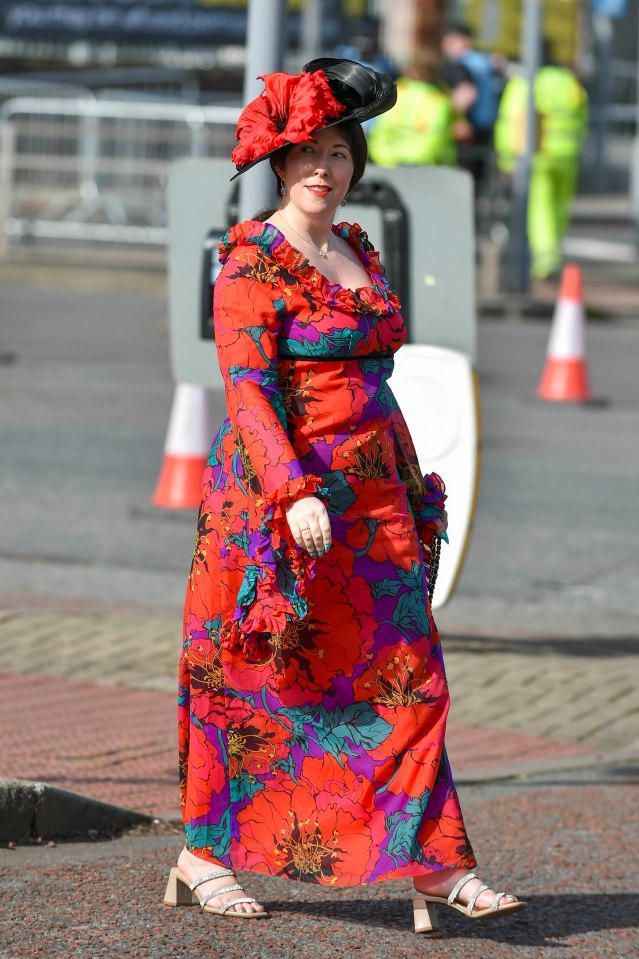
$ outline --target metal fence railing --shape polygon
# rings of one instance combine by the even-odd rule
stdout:
[[[637,115],[639,95],[637,63],[613,58],[605,71],[597,70],[591,75],[586,84],[590,103],[590,125],[582,156],[579,186],[581,192],[597,192],[626,193],[629,188],[629,180],[634,141],[637,135]]]
[[[54,81],[36,80],[29,78],[5,76],[0,76],[0,106],[9,100],[19,97],[40,97],[71,98],[75,99],[93,96],[89,89],[80,85],[75,85],[64,83],[58,83]]]
[[[65,85],[43,84],[44,79],[16,79],[0,77],[0,253],[30,239],[162,245],[166,243],[165,182],[169,166],[174,160],[188,156],[228,157],[234,145],[234,130],[240,107],[150,99],[158,90],[113,92],[103,97]],[[580,191],[628,192],[633,144],[637,137],[637,65],[616,60],[612,62],[605,110],[596,91],[596,76],[590,84],[591,128],[582,154]],[[493,176],[478,208],[478,227],[489,225],[497,218],[494,205],[505,202]],[[176,89],[163,88],[162,95],[185,96],[192,92],[181,76],[169,78]],[[128,79],[151,84],[155,76]],[[28,89],[29,95],[15,95]]]
[[[7,100],[0,108],[0,251],[29,238],[149,244],[166,243],[165,178],[170,163],[184,156],[229,156],[234,144],[234,134],[239,108],[122,100],[100,100],[87,96],[79,98],[18,97]]]
[[[108,98],[110,93],[116,93],[119,100],[121,94],[137,94],[140,99],[162,96],[167,99],[200,102],[199,82],[194,71],[184,69],[164,67],[125,67],[111,66],[107,68],[79,68],[61,69],[0,77],[0,92],[6,84],[12,84],[16,87],[25,86],[21,92],[18,88],[14,95],[32,95],[37,92],[41,96],[66,96],[63,90],[75,91],[75,97],[82,95],[81,91]]]

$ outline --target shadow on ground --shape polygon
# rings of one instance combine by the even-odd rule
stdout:
[[[545,946],[558,945],[557,940],[604,930],[636,929],[637,896],[629,894],[593,894],[581,895],[562,894],[553,896],[532,896],[527,899],[528,908],[519,914],[488,920],[470,920],[448,907],[440,909],[440,933],[423,938],[454,939],[473,938],[516,945]],[[271,900],[263,904],[279,918],[301,916],[320,920],[357,925],[361,924],[380,931],[412,931],[411,901],[355,899],[348,902],[302,902],[292,903],[288,900]]]
[[[476,655],[501,653],[499,654],[536,657],[546,654],[565,656],[593,657],[604,659],[622,656],[639,656],[639,635],[630,636],[582,637],[569,638],[563,637],[498,638],[458,635],[445,633],[443,637],[446,652],[471,652]]]

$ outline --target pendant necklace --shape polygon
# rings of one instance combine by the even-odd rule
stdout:
[[[315,246],[320,257],[324,259],[328,259],[329,245],[329,239],[320,247],[319,247],[311,241],[306,239],[293,228],[282,212],[281,215],[291,232],[305,243]]]

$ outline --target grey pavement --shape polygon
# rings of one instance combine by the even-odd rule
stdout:
[[[240,875],[249,891],[267,906],[273,918],[258,922],[224,921],[193,909],[168,909],[161,904],[167,877],[181,846],[181,831],[171,826],[145,827],[121,838],[91,842],[21,845],[14,849],[0,848],[0,958],[7,959],[207,959],[407,959],[443,955],[450,959],[636,959],[639,954],[636,908],[639,880],[636,856],[627,854],[639,841],[636,805],[637,771],[601,770],[594,777],[590,771],[463,787],[460,791],[466,822],[479,863],[479,875],[527,900],[526,911],[491,922],[472,922],[453,910],[441,910],[441,931],[435,938],[414,935],[411,926],[411,887],[409,879],[335,890],[256,875]]]
[[[173,388],[170,375],[164,298],[116,291],[57,290],[5,284],[0,289],[2,348],[16,358],[1,369],[0,437],[3,451],[0,589],[6,608],[21,608],[30,595],[74,603],[116,603],[176,609],[181,603],[194,533],[193,516],[153,511],[148,502],[159,471]],[[590,368],[596,402],[586,407],[538,403],[534,394],[543,364],[549,326],[543,321],[481,321],[479,363],[484,427],[483,462],[479,508],[468,560],[454,601],[438,616],[445,631],[500,636],[635,636],[639,606],[634,587],[639,565],[639,521],[634,504],[639,462],[636,428],[639,394],[636,375],[639,324],[629,321],[591,323],[588,333]],[[211,395],[212,423],[222,417],[222,397]]]
[[[480,504],[467,563],[455,597],[438,615],[453,698],[452,723],[491,729],[520,732],[586,746],[588,767],[540,775],[532,768],[513,779],[459,784],[465,816],[483,876],[527,898],[530,909],[510,921],[473,924],[454,913],[442,917],[442,934],[435,942],[414,936],[410,930],[408,881],[333,892],[252,875],[249,886],[275,913],[269,924],[215,922],[195,910],[165,910],[161,902],[166,875],[181,845],[181,829],[167,822],[112,840],[0,847],[0,959],[92,959],[214,956],[218,959],[410,958],[444,951],[452,959],[600,959],[638,959],[636,866],[638,776],[639,734],[637,698],[639,533],[637,516],[639,296],[620,269],[598,267],[597,303],[623,304],[617,314],[588,325],[588,352],[596,402],[586,407],[546,405],[534,398],[548,334],[548,319],[515,323],[484,317],[479,332],[484,441]],[[73,270],[24,263],[0,268],[0,450],[0,674],[32,677],[34,690],[52,676],[161,695],[174,691],[183,592],[194,536],[195,515],[157,512],[148,503],[158,473],[172,394],[163,277],[156,271]],[[221,396],[211,396],[212,423],[222,414]]]
[[[0,442],[2,447],[0,582],[0,671],[62,676],[173,691],[180,627],[180,610],[194,535],[194,515],[154,510],[148,503],[159,470],[173,387],[169,368],[165,298],[148,290],[120,289],[118,273],[88,290],[82,273],[79,283],[60,286],[5,282],[0,284],[1,348],[14,359],[0,368]],[[636,694],[639,609],[639,519],[635,504],[639,463],[637,436],[639,323],[626,318],[589,323],[588,352],[595,402],[586,406],[543,404],[534,397],[548,336],[548,321],[481,320],[479,360],[484,435],[479,509],[467,561],[456,595],[438,615],[453,696],[455,722],[509,728],[581,743],[620,759],[639,758],[639,711]],[[222,396],[211,394],[212,424],[222,416]]]

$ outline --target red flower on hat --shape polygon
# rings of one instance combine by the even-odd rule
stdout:
[[[239,118],[236,130],[236,138],[239,142],[232,154],[232,160],[238,169],[289,143],[305,142],[312,133],[338,117],[347,108],[333,96],[326,76],[321,70],[297,76],[285,73],[276,73],[258,77],[265,82],[265,90],[244,108]]]

